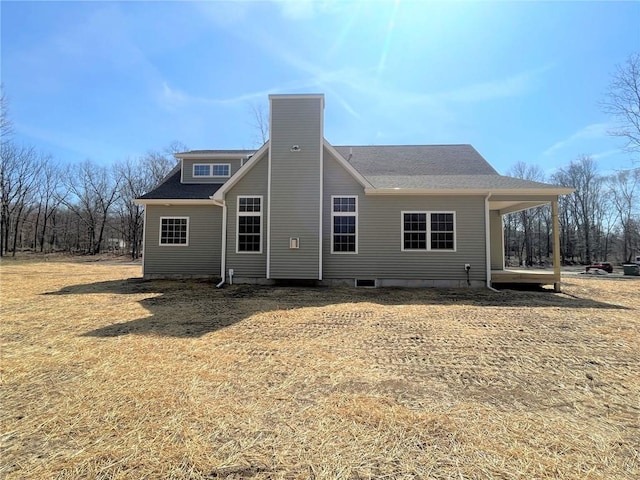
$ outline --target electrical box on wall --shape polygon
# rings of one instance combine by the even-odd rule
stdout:
[[[297,237],[292,237],[288,240],[290,240],[290,249],[299,249],[299,243],[300,245],[299,238]]]

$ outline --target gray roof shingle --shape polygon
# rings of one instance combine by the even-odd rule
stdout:
[[[404,145],[400,146],[339,146],[333,147],[358,170],[364,177],[384,175],[460,175],[497,174],[495,169],[470,145]]]
[[[387,189],[480,190],[501,189],[552,189],[558,186],[500,175],[470,144],[459,145],[402,145],[364,146],[334,146],[337,151],[376,188]],[[161,184],[139,199],[207,199],[219,189],[222,184],[181,184],[179,163]],[[194,150],[186,153],[209,153],[213,154],[238,153],[254,153],[249,150]]]
[[[557,188],[553,185],[500,175],[470,144],[455,145],[351,146],[338,146],[334,148],[376,188],[428,189],[447,190],[530,189]]]
[[[138,198],[143,200],[158,199],[179,199],[184,200],[207,199],[215,193],[223,184],[185,184],[181,183],[181,179],[180,162],[178,164],[157,187]]]

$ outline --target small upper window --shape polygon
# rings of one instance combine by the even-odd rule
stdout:
[[[209,164],[197,164],[193,165],[193,176],[196,177],[207,177],[211,176],[211,165]]]
[[[213,170],[213,176],[228,177],[230,174],[230,165],[228,164],[215,164],[212,166]]]
[[[193,164],[193,177],[230,177],[230,164]]]

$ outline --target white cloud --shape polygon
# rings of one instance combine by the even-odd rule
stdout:
[[[519,73],[505,78],[497,79],[491,81],[469,85],[461,88],[435,94],[435,96],[445,101],[464,103],[486,101],[495,99],[516,97],[527,93],[533,90],[537,86],[539,76],[550,68],[550,66],[545,66],[540,68]]]
[[[217,26],[224,27],[234,27],[246,20],[251,6],[251,2],[243,1],[236,1],[232,2],[226,1],[214,1],[212,2],[196,2],[192,4],[196,9],[210,20]]]
[[[315,15],[315,9],[313,0],[280,0],[276,3],[279,3],[283,17],[294,20],[309,18]]]
[[[576,142],[591,139],[601,138],[607,135],[607,132],[611,125],[607,123],[595,123],[586,126],[564,139],[557,142],[543,152],[543,155],[550,156],[558,151],[571,145]]]
[[[321,13],[339,13],[344,6],[340,0],[275,0],[275,3],[279,5],[283,17],[292,20],[298,20],[311,18]]]
[[[621,149],[611,149],[613,150],[609,150],[590,155],[595,160],[597,160],[621,153]]]

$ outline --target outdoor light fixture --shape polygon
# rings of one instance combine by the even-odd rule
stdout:
[[[290,149],[291,152],[297,152],[301,151],[301,149],[299,145],[293,145]]]

